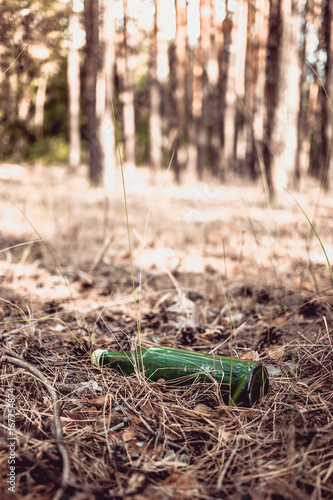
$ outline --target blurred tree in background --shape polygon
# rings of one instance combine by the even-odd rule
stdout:
[[[66,66],[67,51],[65,27],[67,23],[67,12],[65,3],[49,1],[32,1],[6,0],[0,3],[0,28],[1,32],[0,49],[1,84],[0,95],[1,100],[0,129],[1,145],[0,158],[4,160],[9,158],[18,161],[22,159],[34,159],[45,154],[47,149],[60,147],[54,159],[59,161],[62,156],[66,157],[68,153],[67,140],[68,130],[67,113]]]
[[[112,185],[116,167],[114,110],[126,168],[149,162],[154,172],[164,167],[174,151],[173,168],[177,181],[215,176],[224,181],[235,175],[254,179],[261,175],[271,199],[277,198],[282,189],[291,185],[301,187],[305,176],[312,175],[321,179],[324,189],[329,186],[333,133],[332,110],[333,4],[328,0],[92,0],[2,0],[0,7],[0,66],[2,74],[0,84],[0,160],[18,162],[67,163],[74,168],[82,161],[88,164],[88,173],[92,183]]]
[[[67,70],[68,96],[69,151],[69,156],[68,161],[70,166],[75,167],[79,166],[81,153],[80,148],[80,85],[80,54],[79,50],[80,46],[80,30],[79,17],[75,7],[74,0],[70,0],[69,3],[68,26],[68,47]]]

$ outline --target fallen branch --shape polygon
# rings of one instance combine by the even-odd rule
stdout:
[[[60,416],[60,407],[56,392],[42,372],[33,365],[19,358],[5,355],[0,358],[1,363],[9,363],[24,368],[44,384],[48,391],[52,400],[53,406],[53,412],[56,443],[63,462],[63,470],[62,474],[61,487],[54,496],[54,500],[59,500],[62,496],[69,483],[70,471],[70,462],[68,452],[63,442],[63,434]]]

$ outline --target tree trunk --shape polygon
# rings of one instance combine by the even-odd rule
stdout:
[[[228,170],[235,166],[237,158],[237,129],[236,125],[237,109],[237,92],[242,86],[241,80],[243,79],[244,69],[242,66],[243,57],[240,55],[243,48],[243,36],[246,35],[246,26],[243,22],[246,12],[246,2],[243,0],[236,3],[237,7],[232,16],[232,25],[230,45],[230,54],[227,68],[226,81],[225,107],[224,120],[224,156],[225,168]]]
[[[96,88],[97,72],[99,65],[99,4],[98,0],[84,0],[84,15],[86,35],[85,81],[84,97],[85,101],[85,135],[88,149],[89,177],[93,185],[101,185],[103,181],[100,143],[98,133],[98,121],[96,111]]]
[[[201,178],[203,173],[205,157],[205,151],[206,139],[204,123],[203,92],[203,81],[204,75],[203,66],[204,62],[203,57],[203,44],[202,23],[204,3],[207,0],[200,0],[199,8],[200,10],[200,21],[201,25],[200,30],[200,34],[194,52],[193,84],[192,103],[192,118],[189,125],[189,140],[188,163],[188,171],[191,178],[197,177]]]
[[[186,81],[187,55],[188,55],[187,38],[187,4],[186,0],[176,0],[176,43],[175,47],[176,59],[176,96],[179,140],[180,144],[185,135],[186,113],[186,101],[185,97]]]
[[[216,8],[214,0],[210,0],[210,24],[209,29],[210,45],[207,56],[207,88],[206,111],[206,122],[209,141],[209,158],[210,168],[213,175],[220,175],[222,163],[222,138],[223,130],[221,117],[222,111],[221,95],[223,74],[222,73],[222,65],[220,66],[221,56],[224,51],[224,40],[221,20],[217,24],[216,15]]]
[[[307,135],[303,145],[304,167],[304,173],[313,173],[315,169],[314,166],[314,157],[312,149],[313,143],[313,139],[316,135],[316,131],[317,127],[316,122],[317,122],[316,118],[319,114],[318,110],[319,104],[319,84],[316,78],[315,81],[311,83],[309,91],[308,100],[308,107],[306,120],[307,128]]]
[[[35,114],[35,133],[37,137],[41,137],[43,135],[44,121],[44,111],[46,95],[46,90],[49,74],[46,67],[41,67],[40,75],[38,80],[38,84],[36,97]]]
[[[68,100],[69,104],[68,108],[69,120],[69,165],[72,167],[77,167],[80,163],[80,65],[79,42],[79,20],[77,12],[74,9],[74,1],[70,0],[69,8],[68,27],[69,43],[67,63],[67,72]]]
[[[272,163],[273,153],[272,149],[273,123],[277,101],[279,70],[279,65],[281,64],[279,47],[281,35],[280,31],[281,24],[279,4],[280,0],[270,0],[269,29],[267,43],[267,51],[270,57],[267,57],[266,64],[266,81],[265,86],[266,108],[266,114],[264,128],[264,149],[263,154],[265,166],[265,173],[270,201],[274,199],[276,193],[275,186],[272,174]]]
[[[246,154],[246,129],[244,126],[245,102],[245,67],[246,59],[247,37],[248,7],[248,3],[246,0],[238,4],[240,10],[239,15],[239,27],[237,37],[235,42],[236,48],[236,79],[235,83],[236,101],[235,127],[233,155],[235,164],[238,166],[244,166]]]
[[[323,44],[322,49],[324,49],[326,53],[325,74],[325,90],[321,87],[320,91],[321,105],[321,153],[320,172],[321,186],[327,191],[329,188],[329,174],[332,152],[333,112],[331,108],[332,96],[332,85],[332,60],[333,56],[332,52],[333,44],[332,37],[333,9],[332,2],[327,0],[323,7],[322,23],[323,39]]]
[[[224,119],[226,104],[225,98],[226,96],[226,70],[228,63],[226,56],[225,43],[230,34],[230,22],[226,19],[220,19],[216,27],[216,35],[215,39],[217,55],[218,73],[218,79],[216,87],[216,107],[212,129],[212,141],[213,151],[216,155],[214,163],[217,169],[217,174],[223,182],[226,177],[226,166],[224,160]]]
[[[303,167],[304,155],[303,153],[304,149],[304,143],[306,136],[306,115],[305,111],[306,97],[306,91],[304,88],[304,83],[306,80],[306,76],[308,68],[305,62],[307,54],[306,48],[307,23],[309,2],[306,0],[303,5],[302,18],[302,29],[301,36],[302,44],[299,56],[300,60],[301,75],[299,84],[300,86],[300,100],[299,105],[298,128],[298,140],[295,165],[295,186],[299,190],[304,181],[305,171]]]
[[[101,40],[102,64],[98,74],[97,97],[97,107],[99,131],[99,139],[101,146],[101,156],[103,175],[103,182],[109,193],[113,192],[115,185],[115,132],[113,115],[112,110],[112,103],[114,88],[114,75],[115,57],[114,50],[115,24],[113,10],[114,7],[113,0],[107,0],[104,4],[103,20],[101,30]]]
[[[124,39],[124,28],[122,24],[118,25],[116,23],[115,38],[115,76],[116,90],[118,94],[118,98],[115,102],[115,111],[118,118],[117,127],[118,133],[118,137],[119,141],[123,144],[123,119],[124,115],[123,106],[123,93],[124,89],[125,69]]]
[[[298,131],[299,95],[300,88],[299,84],[300,74],[297,40],[297,34],[299,30],[298,8],[296,4],[292,5],[292,0],[271,0],[271,16],[269,42],[271,50],[267,70],[267,95],[268,99],[267,106],[270,111],[267,115],[266,129],[270,130],[266,143],[268,147],[266,169],[268,186],[271,199],[275,201],[283,194],[283,189],[293,187],[295,180],[295,165],[298,140],[297,135]]]
[[[171,48],[171,84],[169,117],[170,121],[170,127],[169,134],[171,147],[173,154],[173,167],[175,174],[176,180],[180,181],[180,173],[184,165],[181,156],[183,142],[185,135],[186,113],[186,76],[188,65],[187,15],[187,4],[186,0],[176,0],[175,4],[176,12],[176,31],[174,47]]]
[[[235,129],[236,100],[235,87],[235,56],[233,44],[234,34],[238,17],[235,12],[232,16],[227,10],[226,18],[223,23],[223,27],[226,50],[224,56],[224,72],[223,95],[223,168],[226,175],[232,162],[233,158],[233,149]]]
[[[257,72],[254,84],[254,107],[253,128],[255,148],[261,175],[266,191],[267,185],[265,171],[265,164],[264,159],[267,152],[264,141],[266,140],[266,117],[269,111],[266,101],[266,86],[267,82],[266,78],[267,72],[267,55],[269,40],[268,41],[269,25],[269,18],[270,6],[268,0],[257,0],[255,19],[255,30],[258,35]],[[274,46],[273,53],[274,55]]]
[[[136,141],[135,118],[135,98],[134,79],[132,59],[132,46],[130,36],[129,23],[131,23],[128,13],[127,0],[123,0],[124,16],[124,58],[125,62],[124,81],[124,86],[122,94],[123,104],[123,112],[124,146],[125,168],[130,169],[135,169],[136,163]]]
[[[328,50],[329,56],[328,54],[329,59],[327,63],[328,66],[327,71],[327,75],[329,75],[329,79],[327,83],[328,93],[330,102],[326,102],[329,107],[328,137],[329,147],[327,159],[326,182],[325,186],[328,191],[331,185],[330,180],[332,177],[332,169],[331,165],[333,160],[332,155],[333,157],[333,110],[332,106],[333,98],[333,79],[332,75],[333,59],[333,7],[331,3],[327,0],[329,5],[330,11],[330,36]]]
[[[245,103],[244,112],[246,116],[246,127],[247,131],[246,138],[246,157],[245,157],[247,169],[246,169],[252,179],[256,179],[258,171],[256,167],[257,159],[256,147],[254,131],[255,103],[255,90],[258,77],[258,65],[259,33],[256,27],[256,12],[257,6],[255,1],[249,2],[248,9],[247,35],[246,56],[246,74],[245,72],[246,90]]]
[[[159,51],[159,16],[158,1],[154,0],[155,12],[154,27],[152,31],[151,47],[150,68],[149,97],[149,141],[150,163],[154,173],[161,169],[163,160],[162,149],[162,118],[161,114],[162,108],[162,94],[159,80],[157,70]]]

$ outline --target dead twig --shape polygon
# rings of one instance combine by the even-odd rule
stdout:
[[[22,359],[5,355],[0,358],[1,363],[7,363],[15,365],[25,369],[36,378],[42,382],[49,392],[53,405],[53,413],[55,433],[54,433],[57,446],[63,462],[63,470],[61,484],[61,488],[56,493],[53,500],[59,500],[62,496],[69,483],[70,471],[70,461],[68,452],[63,442],[63,434],[60,416],[60,407],[56,392],[42,372],[36,368],[36,367]]]

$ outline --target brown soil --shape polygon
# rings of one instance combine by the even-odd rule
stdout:
[[[162,382],[146,384],[139,374],[125,377],[106,367],[100,370],[90,363],[91,347],[123,351],[139,345],[122,187],[119,176],[115,195],[89,187],[84,170],[72,173],[63,168],[28,167],[2,164],[0,168],[0,280],[1,429],[0,442],[1,498],[42,499],[210,499],[328,499],[333,497],[333,386],[332,281],[323,250],[299,207],[287,193],[278,207],[268,207],[261,185],[224,186],[214,182],[175,187],[169,175],[155,200],[160,184],[151,187],[147,170],[141,169],[134,176],[127,172],[126,180],[136,299],[140,298],[141,340],[143,347],[157,344],[228,356],[259,359],[270,371],[270,393],[252,408],[225,406],[218,394],[197,384],[184,388],[167,389]],[[333,251],[333,200],[309,178],[304,194],[293,194],[313,222],[332,261]],[[8,490],[11,470],[15,471],[15,494]],[[10,470],[10,457],[16,461]]]

